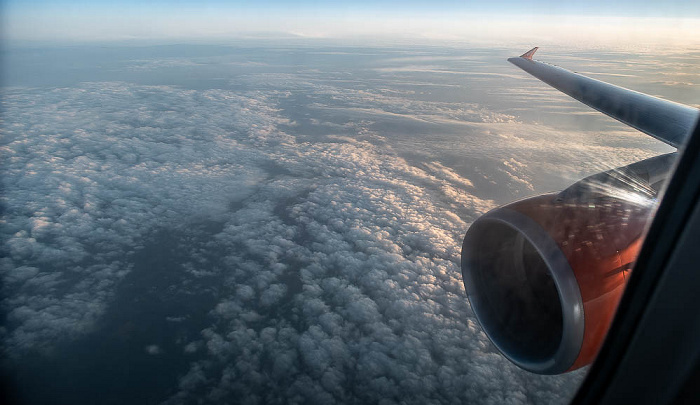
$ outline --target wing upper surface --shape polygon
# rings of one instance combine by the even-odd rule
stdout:
[[[584,76],[553,65],[531,59],[537,47],[519,57],[509,58],[508,61],[519,67],[528,73],[560,91],[585,104],[615,119],[641,131],[674,147],[679,147],[694,127],[700,114],[698,109],[648,95]]]

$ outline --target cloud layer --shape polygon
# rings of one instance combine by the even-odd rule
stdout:
[[[517,120],[515,116],[470,103],[441,101],[391,85],[363,88],[307,71],[294,74],[256,74],[236,79],[250,90],[190,89],[119,82],[98,82],[63,88],[6,88],[3,95],[3,257],[0,262],[7,322],[1,330],[5,355],[16,365],[29,353],[49,354],[62,344],[96,332],[106,311],[120,311],[113,306],[125,278],[144,263],[141,253],[166,233],[171,247],[185,256],[183,281],[152,280],[148,288],[183,293],[214,285],[204,327],[170,346],[154,340],[139,349],[145,357],[184,356],[190,363],[164,402],[327,403],[549,403],[567,400],[581,377],[581,372],[559,377],[533,376],[519,370],[498,354],[477,325],[464,292],[459,266],[461,239],[472,220],[497,205],[494,199],[522,197],[544,187],[559,186],[583,173],[652,156],[646,141],[634,141],[629,131],[609,132],[601,142],[598,133],[572,133]],[[192,313],[179,307],[164,317],[166,322],[188,325]],[[531,93],[522,97],[546,100],[547,95]],[[388,76],[402,84],[413,77]],[[202,233],[202,224],[215,224]]]

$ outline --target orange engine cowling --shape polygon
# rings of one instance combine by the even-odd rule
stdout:
[[[461,264],[464,282],[473,310],[486,333],[498,349],[515,364],[529,371],[542,374],[558,374],[576,369],[592,362],[600,347],[611,322],[642,240],[643,234],[655,202],[655,196],[640,199],[638,193],[614,193],[595,191],[590,180],[558,194],[548,194],[516,202],[489,212],[474,222],[464,238]]]

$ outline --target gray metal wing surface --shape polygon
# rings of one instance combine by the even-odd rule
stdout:
[[[683,144],[690,131],[694,128],[700,114],[698,109],[641,93],[578,74],[554,65],[531,59],[538,48],[536,47],[521,56],[507,59],[512,63],[538,79],[579,101],[617,120],[643,132],[674,147],[678,147]]]

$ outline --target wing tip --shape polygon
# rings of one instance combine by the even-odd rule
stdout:
[[[532,60],[532,58],[535,53],[539,48],[540,47],[535,47],[530,50],[519,57],[530,60]]]

